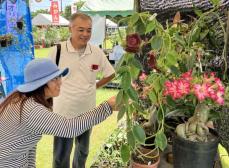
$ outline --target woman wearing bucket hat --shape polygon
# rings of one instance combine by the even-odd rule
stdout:
[[[115,96],[106,101],[96,108],[80,116],[71,119],[67,119],[55,113],[51,113],[51,98],[59,95],[61,80],[61,76],[65,76],[68,72],[67,68],[63,70],[59,70],[57,66],[49,59],[38,59],[32,61],[26,66],[24,71],[25,83],[21,85],[1,103],[0,110],[0,168],[4,168],[8,167],[13,168],[28,168],[35,167],[35,161],[36,145],[41,138],[42,134],[48,134],[63,137],[74,137],[79,135],[93,126],[104,120],[110,115],[112,114],[112,109],[115,105]]]

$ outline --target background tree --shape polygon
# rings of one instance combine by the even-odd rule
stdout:
[[[48,10],[49,9],[41,9],[37,10],[35,12],[31,12],[31,17],[33,18],[39,14],[40,13],[46,14],[50,14]]]

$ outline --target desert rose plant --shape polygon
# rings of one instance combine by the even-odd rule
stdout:
[[[202,75],[198,76],[194,76],[191,71],[190,71],[183,74],[178,78],[171,80],[165,82],[165,86],[164,95],[169,96],[174,100],[174,102],[182,100],[186,103],[193,103],[196,107],[193,116],[189,118],[187,122],[183,124],[178,125],[176,129],[177,135],[183,138],[193,141],[200,141],[204,142],[208,141],[209,131],[209,114],[212,107],[224,105],[224,100],[225,88],[221,80],[215,76],[215,73],[206,73]]]

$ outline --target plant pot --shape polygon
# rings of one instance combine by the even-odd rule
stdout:
[[[22,21],[18,21],[17,23],[16,21],[17,27],[18,29],[22,30],[23,26],[23,22]]]
[[[141,147],[139,150],[140,150],[142,154],[147,155],[145,156],[142,155],[142,157],[144,157],[147,161],[147,163],[145,163],[141,162],[141,163],[135,159],[134,155],[132,155],[132,158],[130,164],[130,168],[157,168],[159,164],[160,161],[159,152],[157,149],[154,149],[154,150]],[[151,159],[152,163],[153,164],[148,164],[150,161]],[[140,153],[138,154],[141,155]]]
[[[217,149],[219,141],[219,139],[218,135],[214,130],[210,129],[211,134],[215,137],[213,141],[207,142],[194,142],[180,138],[182,137],[175,136],[173,140],[173,154],[174,168],[209,168],[213,167],[214,163],[214,160],[217,153]]]
[[[1,40],[0,43],[1,47],[6,47],[7,45],[7,40]]]

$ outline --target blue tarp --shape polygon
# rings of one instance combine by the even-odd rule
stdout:
[[[29,6],[27,0],[0,0],[0,36],[5,34],[12,33],[13,37],[12,45],[5,47],[0,47],[0,70],[2,76],[6,77],[6,81],[3,82],[6,94],[8,94],[16,88],[19,84],[23,83],[24,79],[23,72],[25,65],[34,58],[34,53],[32,33],[32,28],[30,12]],[[23,27],[21,31],[17,26],[16,22],[20,20],[23,22]],[[11,14],[15,15],[9,20],[9,15],[13,15]],[[9,27],[9,21],[11,22],[11,30]],[[13,11],[14,9],[14,13],[9,13]],[[12,25],[16,26],[12,28]]]

